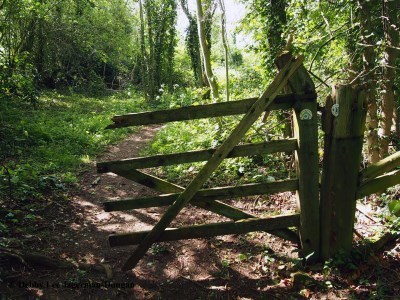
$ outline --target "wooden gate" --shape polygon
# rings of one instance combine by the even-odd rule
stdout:
[[[147,157],[131,158],[122,160],[97,163],[98,173],[112,172],[163,193],[168,193],[159,196],[104,202],[105,211],[118,211],[157,206],[170,206],[151,231],[145,231],[111,235],[109,241],[111,246],[139,245],[123,266],[123,270],[133,269],[154,242],[207,237],[221,235],[245,233],[255,231],[263,231],[300,244],[303,256],[318,258],[319,254],[319,201],[318,182],[319,178],[317,128],[317,105],[314,85],[302,63],[303,57],[295,59],[287,52],[277,59],[277,65],[280,70],[262,96],[245,100],[186,107],[175,109],[151,112],[138,113],[116,116],[112,119],[114,123],[106,128],[115,128],[223,116],[245,114],[243,118],[219,148],[213,149]],[[247,184],[239,186],[200,189],[214,171],[225,158],[238,157],[289,151],[295,151],[297,178],[267,183]],[[298,212],[294,214],[260,218],[218,201],[238,197],[281,192],[296,191]],[[294,124],[294,138],[253,144],[238,145],[243,136],[264,111],[292,109]],[[185,188],[140,171],[138,169],[193,162],[207,161],[194,179]],[[170,229],[165,229],[188,202],[194,205],[234,220],[228,222],[190,226]],[[293,93],[287,94],[278,94],[284,89]],[[298,232],[288,229],[297,226]]]

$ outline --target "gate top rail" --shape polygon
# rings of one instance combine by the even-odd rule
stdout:
[[[192,106],[189,106],[173,109],[162,110],[137,113],[133,113],[122,115],[117,115],[112,118],[113,124],[108,125],[106,129],[122,128],[123,127],[154,124],[197,119],[215,117],[244,114],[251,108],[258,98],[251,98],[247,99],[234,101]],[[317,96],[315,93],[293,93],[289,94],[277,95],[274,101],[267,110],[288,109],[293,108],[297,101],[314,101]]]

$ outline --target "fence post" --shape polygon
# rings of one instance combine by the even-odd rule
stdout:
[[[297,140],[298,148],[295,152],[295,157],[299,187],[296,193],[297,203],[297,207],[300,212],[300,224],[299,229],[302,253],[302,256],[314,261],[319,259],[320,234],[319,221],[319,190],[318,127],[317,106],[316,97],[312,100],[304,101],[299,99],[294,106],[293,113],[294,135]],[[315,86],[305,67],[301,65],[288,81],[288,85],[291,91],[297,93],[315,94]],[[279,69],[291,58],[291,53],[286,53],[277,58],[276,63]]]
[[[323,128],[325,132],[324,158],[321,188],[320,216],[321,220],[321,259],[326,260],[342,250],[347,253],[351,250],[353,237],[356,202],[356,196],[362,149],[366,112],[366,98],[362,88],[349,85],[340,85],[333,88],[332,98],[328,98],[324,114]]]

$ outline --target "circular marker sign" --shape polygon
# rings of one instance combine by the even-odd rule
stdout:
[[[331,108],[332,115],[335,117],[338,117],[339,113],[339,104],[334,104]]]
[[[301,111],[300,114],[300,119],[303,120],[311,120],[312,118],[312,113],[310,109],[305,109]]]

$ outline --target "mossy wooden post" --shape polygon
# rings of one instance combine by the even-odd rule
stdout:
[[[325,109],[325,121],[324,128],[326,136],[325,141],[325,152],[330,154],[324,156],[324,161],[321,188],[321,203],[320,207],[321,225],[321,258],[326,260],[335,255],[341,250],[349,252],[352,246],[358,179],[362,150],[366,111],[366,99],[362,88],[349,85],[341,85],[334,88],[331,101],[327,101],[327,105]]]
[[[294,135],[297,140],[298,144],[295,154],[299,187],[296,192],[297,200],[297,206],[300,213],[300,225],[299,229],[302,252],[302,256],[314,261],[319,259],[319,254],[319,203],[319,187],[318,130],[317,103],[315,98],[314,101],[302,101],[302,99],[298,99],[294,106],[293,112],[294,118]],[[315,94],[315,87],[313,82],[304,66],[300,66],[298,69],[288,81],[288,85],[294,93],[299,92],[310,94]],[[290,52],[280,56],[276,61],[278,68],[282,68],[291,58]]]

